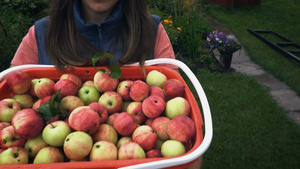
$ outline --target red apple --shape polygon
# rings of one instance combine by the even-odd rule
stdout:
[[[82,131],[87,133],[91,135],[95,133],[97,130],[100,124],[100,118],[97,112],[96,112],[91,108],[88,106],[81,106],[83,107],[79,107],[73,110],[69,116],[69,117],[68,121],[71,128],[77,131]]]
[[[37,111],[33,109],[22,109],[15,114],[12,120],[12,124],[14,127],[17,133],[23,138],[28,139],[36,137],[39,133],[40,134],[43,129],[44,125],[44,120],[42,119]]]
[[[131,99],[129,93],[130,90],[132,85],[133,85],[133,81],[131,80],[123,80],[125,81],[121,81],[118,86],[117,89],[117,93],[119,93],[122,97],[124,101],[130,101]]]
[[[113,124],[116,118],[120,113],[114,113],[110,115],[109,115],[106,123],[113,126]]]
[[[155,95],[160,96],[164,101],[165,99],[165,94],[163,89],[157,86],[153,86],[149,88],[149,96]]]
[[[112,144],[116,144],[118,140],[118,134],[114,127],[108,124],[101,124],[98,129],[97,132],[92,135],[93,141],[94,143],[100,141],[108,141],[114,143]]]
[[[48,96],[46,96],[42,98],[40,102],[40,106],[46,103],[50,100],[52,96],[50,95]]]
[[[165,83],[163,88],[168,99],[171,99],[177,97],[183,97],[185,92],[185,88],[183,84],[179,80],[175,79],[170,79],[165,82],[167,83]]]
[[[196,132],[195,124],[193,120],[189,117],[184,115],[180,115],[175,117],[168,123],[167,132],[170,137],[170,139],[179,141],[183,143],[185,143],[192,139],[195,136]]]
[[[137,127],[137,123],[131,115],[130,116],[127,112],[123,112],[119,114],[114,121],[113,124],[114,127],[120,135],[124,136],[128,136],[132,134],[133,132]]]
[[[128,106],[127,107],[127,111],[125,111],[129,114],[135,119],[137,123],[141,124],[143,123],[148,119],[143,112],[142,107],[142,102],[130,102]]]
[[[154,119],[152,119],[148,118],[145,122],[145,125],[147,125],[151,127],[151,125]]]
[[[36,110],[37,112],[38,110],[38,109],[41,104],[40,104],[42,99],[40,99],[36,100],[33,104],[32,109]]]
[[[137,127],[134,131],[132,135],[132,140],[137,143],[146,151],[153,149],[155,147],[157,139],[157,136],[153,129],[150,126],[144,125]]]
[[[108,112],[108,114],[112,114],[116,112],[119,112],[122,108],[123,101],[121,95],[114,91],[106,91],[108,92],[104,92],[100,97],[98,103],[104,106]]]
[[[67,96],[74,96],[76,95],[78,90],[78,86],[71,80],[67,79],[60,79],[62,80],[57,81],[54,86],[54,93],[58,92],[60,89],[60,99],[61,99]]]
[[[2,149],[6,149],[10,147],[14,147],[18,146],[23,147],[26,141],[27,140],[23,138],[18,134],[17,133],[15,129],[11,124],[10,126],[6,127],[2,130],[0,132],[0,146]]]
[[[85,82],[82,84],[82,88],[84,86],[91,86],[95,87],[94,81],[93,80],[89,80]]]
[[[88,105],[88,106],[92,108],[93,110],[97,112],[100,118],[100,124],[106,123],[106,122],[108,118],[108,112],[104,106],[96,102],[94,102]]]
[[[94,76],[94,82],[95,86],[99,92],[103,93],[107,91],[114,91],[117,87],[119,83],[119,79],[115,79],[110,76],[111,72],[108,70],[104,71],[106,72],[100,71],[98,71]]]
[[[0,101],[0,121],[5,122],[6,122],[10,123],[13,117],[17,112],[21,110],[21,107],[20,103],[13,99],[9,98],[5,99],[4,99]]]
[[[32,84],[30,89],[29,90],[29,94],[34,97],[36,97],[36,94],[34,88],[35,84],[39,79],[36,78],[31,80],[31,84]]]
[[[17,70],[17,71],[12,72],[7,75],[6,80],[6,81],[8,85],[12,90],[15,94],[23,94],[30,90],[32,84],[31,83],[31,79],[28,73],[21,71]]]
[[[75,109],[79,107],[84,106],[84,104],[80,98],[76,96],[67,96],[63,98],[60,102],[61,105],[64,110],[66,110],[68,116],[74,109]]]
[[[73,81],[76,85],[77,86],[77,90],[82,86],[82,82],[81,78],[77,75],[70,73],[65,73],[60,76],[60,80],[67,79]]]
[[[10,123],[6,122],[0,122],[0,133],[1,131],[2,130],[7,127],[11,125]]]
[[[148,97],[149,93],[149,87],[144,81],[140,80],[135,80],[133,83],[133,84],[130,90],[130,98],[134,101],[142,101],[146,98]]]
[[[142,104],[142,108],[145,115],[149,118],[155,118],[161,115],[163,112],[165,108],[166,103],[165,102],[162,98],[156,95],[152,95],[145,99]]]
[[[118,158],[119,160],[130,159],[141,159],[146,158],[145,152],[141,147],[140,145],[134,142],[127,142],[120,147],[118,151]]]
[[[53,95],[54,91],[54,87],[55,83],[54,81],[48,78],[41,78],[36,82],[35,83],[34,89],[36,96],[37,94],[37,97],[41,99],[45,97],[46,96],[48,96]]]
[[[169,136],[167,132],[168,123],[170,122],[170,119],[164,116],[159,117],[155,118],[151,124],[152,129],[154,130],[157,135],[159,139],[164,140],[168,140],[169,138]]]
[[[151,149],[153,150],[148,150],[150,151],[146,152],[146,158],[158,158],[163,157],[161,151],[162,150],[156,149]]]

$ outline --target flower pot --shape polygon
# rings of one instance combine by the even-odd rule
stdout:
[[[225,53],[220,53],[220,64],[226,69],[230,69],[232,59],[232,55],[234,54],[231,53],[229,54]]]

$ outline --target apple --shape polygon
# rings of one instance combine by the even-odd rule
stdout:
[[[130,116],[127,112],[123,112],[118,115],[117,116],[113,123],[113,126],[117,131],[120,135],[124,136],[128,136],[132,134],[133,132],[137,127],[137,123],[131,115]]]
[[[48,147],[43,147],[37,154],[33,161],[33,164],[49,163],[53,163],[64,162],[64,155],[62,151],[58,148],[57,147],[47,146]]]
[[[28,153],[30,159],[34,159],[38,152],[43,148],[48,146],[48,144],[43,140],[42,135],[43,134],[39,134],[37,137],[30,139],[27,140],[24,146],[24,147]]]
[[[16,133],[15,128],[11,125],[7,127],[6,127],[0,131],[0,146],[2,149],[6,149],[10,147],[14,147],[19,146],[23,147],[26,141],[27,140],[23,138],[18,134]]]
[[[36,96],[41,99],[45,97],[45,96],[49,96],[53,95],[54,91],[54,87],[55,83],[54,81],[48,78],[39,78],[41,79],[37,79],[39,80],[35,82],[34,89]]]
[[[126,137],[122,137],[118,140],[116,145],[118,149],[124,144],[128,142],[132,142],[133,141],[131,137],[128,137],[124,136]]]
[[[141,124],[143,123],[148,119],[143,112],[142,107],[142,102],[130,102],[128,106],[127,105],[127,109],[126,112],[132,116],[136,121],[137,123]]]
[[[84,159],[85,157],[89,155],[91,151],[93,146],[93,142],[92,137],[88,134],[84,132],[80,131],[76,131],[71,133],[66,137],[63,147],[63,148],[65,155],[71,160],[75,160],[79,161]]]
[[[111,72],[108,70],[104,71],[100,70],[94,76],[94,82],[95,86],[99,92],[103,93],[107,91],[114,91],[117,87],[119,83],[119,79],[115,79],[110,76]]]
[[[174,140],[168,140],[164,142],[161,148],[161,152],[164,158],[165,157],[174,157],[182,155],[186,153],[185,147],[181,142]]]
[[[145,99],[142,104],[142,109],[145,115],[149,118],[155,118],[161,115],[164,111],[166,105],[165,100],[164,100],[160,97],[156,95],[152,95]]]
[[[104,92],[100,97],[98,103],[104,106],[108,112],[108,114],[112,114],[116,112],[119,112],[122,108],[123,103],[123,99],[122,99],[121,95],[114,91],[106,91],[108,92]]]
[[[112,126],[108,124],[101,124],[98,129],[96,133],[92,135],[93,141],[93,142],[104,141],[108,141],[114,143],[112,144],[116,144],[118,140],[118,134],[115,128]]]
[[[154,149],[161,149],[162,144],[167,140],[162,140],[158,138],[157,141],[157,142]]]
[[[60,76],[60,80],[67,79],[73,81],[76,85],[77,86],[77,90],[82,86],[82,82],[81,78],[77,75],[70,73],[65,73]]]
[[[167,132],[170,137],[170,139],[179,141],[183,143],[185,143],[191,140],[195,136],[196,132],[195,124],[193,120],[189,117],[184,115],[179,115],[172,119],[168,124],[167,128]]]
[[[11,123],[13,117],[17,112],[21,110],[21,107],[20,103],[15,100],[11,98],[6,98],[8,99],[4,99],[0,101],[0,121],[2,122],[6,122]]]
[[[21,107],[21,109],[30,108],[32,108],[34,102],[33,98],[30,94],[26,93],[27,94],[17,94],[12,97],[15,100],[20,103]]]
[[[67,79],[62,79],[58,81],[55,84],[53,90],[54,88],[54,93],[58,92],[60,89],[60,99],[61,99],[67,96],[74,96],[76,95],[78,90],[78,86],[76,85],[74,81]]]
[[[152,119],[148,118],[145,122],[145,125],[147,125],[151,127],[151,125],[154,119]]]
[[[155,95],[160,96],[164,101],[165,99],[165,94],[163,89],[157,86],[153,86],[149,88],[149,96]]]
[[[116,145],[111,142],[107,141],[97,141],[93,146],[89,156],[90,161],[95,161],[112,160],[117,160],[118,156],[118,150],[116,146]]]
[[[70,95],[72,96],[67,96],[62,99],[61,98],[60,104],[63,109],[66,110],[67,114],[67,116],[75,109],[79,107],[84,106],[84,104],[82,100],[79,97],[75,96]]]
[[[3,151],[0,155],[0,165],[7,165],[24,164],[28,164],[29,160],[29,157],[27,152],[23,147],[19,147],[15,146],[17,147],[11,147]]]
[[[100,94],[98,90],[95,87],[86,85],[87,86],[82,86],[78,91],[77,95],[82,101],[86,106],[93,102],[98,102],[99,98],[100,98]]]
[[[41,104],[40,104],[42,99],[39,99],[37,100],[33,103],[32,108],[33,109],[37,111],[38,111],[38,107],[39,108]]]
[[[63,146],[64,141],[68,134],[69,134],[72,132],[71,128],[67,122],[59,120],[60,121],[55,121],[50,123],[45,126],[42,132],[42,137],[45,142],[49,145],[51,146],[58,147]]]
[[[43,129],[44,125],[44,120],[40,117],[38,112],[36,110],[32,109],[22,109],[15,114],[12,120],[12,124],[14,127],[17,133],[23,138],[28,139],[36,137]]]
[[[100,124],[100,118],[98,114],[98,113],[88,106],[81,106],[83,107],[79,107],[73,110],[69,116],[68,121],[69,124],[71,128],[77,131],[81,131],[86,132],[91,135],[95,133],[97,131]]]
[[[123,101],[123,103],[122,108],[120,112],[126,112],[127,110],[128,105],[132,102],[130,101]]]
[[[52,96],[50,95],[48,96],[46,96],[41,99],[40,105],[42,105],[48,102],[50,101],[48,100],[50,100]]]
[[[106,123],[113,126],[113,124],[116,118],[120,113],[114,113],[110,115],[109,115]]]
[[[140,145],[143,149],[143,150],[148,151],[154,148],[156,144],[157,138],[157,136],[153,129],[149,126],[145,125],[140,125],[142,126],[137,127],[134,131],[132,135],[132,140]]]
[[[132,159],[141,159],[146,158],[145,152],[140,145],[134,142],[127,142],[120,147],[118,151],[118,158],[119,160]]]
[[[140,102],[144,100],[144,99],[148,97],[149,93],[149,87],[144,81],[140,80],[136,80],[134,81],[129,93],[130,94],[130,98],[134,101]]]
[[[11,125],[10,123],[6,122],[0,122],[0,132],[5,128]]]
[[[12,90],[15,94],[23,94],[30,90],[32,84],[31,83],[31,79],[28,73],[18,70],[16,71],[14,71],[8,74],[6,78],[6,82],[8,85]]]
[[[31,88],[29,90],[29,94],[34,97],[36,97],[36,94],[34,89],[35,83],[40,79],[35,78],[31,80]]]
[[[167,78],[163,73],[156,70],[153,70],[149,72],[146,77],[146,83],[150,86],[157,86],[161,88],[163,88],[165,83],[167,80]]]
[[[117,93],[119,93],[122,97],[124,101],[130,101],[131,99],[129,93],[130,89],[133,84],[133,81],[131,80],[124,80],[120,82],[117,88]]]
[[[159,139],[164,140],[168,140],[170,138],[167,132],[168,123],[170,122],[170,119],[164,116],[160,116],[160,117],[155,118],[151,124],[152,129],[154,130],[157,135]]]
[[[185,88],[183,84],[183,83],[176,79],[170,79],[165,82],[167,83],[165,83],[163,88],[168,99],[172,99],[176,97],[183,97],[185,92]]]
[[[94,102],[88,105],[91,109],[92,108],[95,112],[97,112],[100,118],[100,124],[106,123],[106,122],[108,118],[108,112],[104,106],[96,102]]]
[[[96,87],[95,86],[94,81],[93,80],[89,80],[85,82],[82,84],[82,87],[87,85],[90,86]]]
[[[171,119],[179,115],[184,115],[189,116],[191,111],[191,108],[189,103],[185,98],[181,97],[177,97],[172,99],[168,101],[167,100],[165,111],[165,115],[169,118]]]
[[[157,149],[153,149],[146,152],[146,158],[158,158],[163,157],[161,151],[162,150]]]

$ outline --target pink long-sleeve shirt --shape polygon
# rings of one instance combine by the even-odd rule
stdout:
[[[36,43],[35,30],[33,25],[29,30],[29,31],[23,39],[16,52],[11,62],[11,65],[16,65],[33,64],[37,64],[39,63],[38,54],[37,41]],[[158,27],[154,55],[154,59],[161,58],[168,58],[175,59],[175,57],[173,49],[169,38],[162,24],[160,23]],[[177,68],[176,66],[168,64],[162,64],[162,66],[165,66],[173,69]]]

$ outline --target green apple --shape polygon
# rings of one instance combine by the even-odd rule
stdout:
[[[132,138],[130,137],[125,137],[127,136],[123,137],[122,137],[118,140],[116,145],[118,149],[124,144],[128,142],[131,142],[132,140]]]
[[[119,160],[128,159],[141,159],[146,158],[146,156],[145,152],[139,144],[134,142],[127,142],[120,147],[118,151],[118,158]]]
[[[11,147],[9,148],[4,150],[0,155],[0,165],[4,165],[21,164],[28,164],[29,158],[27,151],[22,147]]]
[[[153,70],[149,72],[146,77],[146,83],[150,86],[157,86],[161,88],[163,88],[164,85],[167,80],[167,78],[163,73],[156,70]]]
[[[165,113],[167,117],[171,119],[175,117],[180,115],[184,115],[189,116],[191,111],[191,108],[189,103],[185,98],[181,97],[176,97],[172,99],[168,101],[167,101],[165,109]]]
[[[27,151],[29,155],[30,158],[33,159],[34,159],[38,152],[43,148],[49,145],[43,140],[42,135],[43,134],[39,134],[37,137],[30,139],[27,140],[24,146],[24,147]]]
[[[71,133],[66,137],[63,147],[65,155],[71,160],[75,160],[78,161],[82,160],[87,156],[88,156],[93,146],[93,142],[92,137],[88,134],[84,132],[80,131],[76,131]]]
[[[60,149],[56,147],[48,146],[43,148],[39,151],[34,159],[33,164],[48,163],[53,163],[64,162],[64,157],[63,153]]]
[[[85,85],[86,86],[82,86],[79,90],[78,92],[78,96],[83,102],[85,106],[86,104],[86,106],[93,102],[98,102],[99,98],[100,98],[100,94],[98,90],[94,87],[93,86]]]
[[[66,110],[68,116],[74,109],[76,109],[78,107],[84,106],[84,104],[82,100],[78,97],[76,96],[72,96],[71,95],[64,97],[60,102],[60,104],[64,110]]]
[[[185,147],[181,142],[174,140],[168,140],[164,142],[161,147],[161,152],[164,158],[165,157],[174,157],[179,156],[185,154],[186,150],[185,151]]]
[[[0,121],[2,122],[6,122],[11,123],[13,117],[20,109],[21,111],[21,104],[15,100],[11,98],[6,98],[8,99],[4,99],[0,101]]]
[[[95,134],[92,135],[93,140],[94,142],[103,141],[108,141],[114,143],[112,144],[116,144],[118,140],[118,134],[114,127],[108,124],[101,124]]]
[[[68,123],[64,121],[62,121],[58,120],[60,121],[55,121],[46,125],[43,130],[42,133],[42,137],[43,139],[48,145],[58,147],[63,146],[65,138],[72,132],[72,130]]]
[[[34,102],[33,97],[29,94],[25,93],[27,94],[17,94],[13,96],[13,100],[14,99],[18,102],[20,103],[22,109],[29,108],[31,108],[32,107]]]
[[[107,141],[99,141],[94,144],[89,156],[90,161],[95,161],[112,160],[117,160],[118,156],[118,150],[115,144],[111,142]]]

